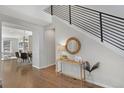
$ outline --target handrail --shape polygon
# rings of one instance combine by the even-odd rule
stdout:
[[[123,40],[122,38],[124,38],[124,18],[123,18],[113,15],[99,11],[82,6],[78,5],[71,5],[64,7],[62,6],[64,5],[58,5],[60,6],[55,5],[51,5],[51,15],[54,15],[60,17],[60,18],[65,20],[69,22],[69,24],[72,24],[78,26],[80,28],[85,30],[86,31],[99,38],[100,37],[101,42],[107,42],[112,45],[124,51]],[[107,35],[106,36],[106,31],[108,31]],[[66,13],[63,12],[67,11],[66,12]],[[58,6],[59,8],[57,8]],[[59,10],[60,9],[60,12]],[[97,29],[98,28],[100,29]],[[112,30],[109,30],[110,29]]]
[[[92,11],[100,13],[106,15],[116,18],[123,20],[124,20],[124,18],[116,16],[106,13],[102,12],[92,9],[88,8],[78,5],[76,5],[76,6],[84,8]]]

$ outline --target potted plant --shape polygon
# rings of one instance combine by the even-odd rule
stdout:
[[[90,63],[87,61],[86,60],[84,69],[90,73],[95,70],[99,67],[100,63],[98,62],[91,67]]]
[[[87,60],[84,64],[84,81],[86,77],[85,74],[85,70],[89,72],[90,75],[91,73],[91,72],[99,68],[100,64],[99,62],[95,63],[92,67],[91,65]]]

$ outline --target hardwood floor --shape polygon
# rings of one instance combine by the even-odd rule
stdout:
[[[81,84],[80,80],[75,79],[61,74],[56,74],[55,70],[55,66],[53,66],[43,69],[38,70],[38,69],[32,67],[31,64],[21,64],[16,62],[16,60],[11,60],[9,61],[5,61],[1,63],[2,71],[2,75],[3,79],[2,86],[5,88],[81,88]],[[101,87],[87,82],[85,82],[85,87],[92,88],[99,88]]]

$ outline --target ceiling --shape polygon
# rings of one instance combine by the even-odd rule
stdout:
[[[51,19],[52,20],[50,15],[44,12],[43,10],[48,7],[50,6],[47,5],[0,5],[0,14],[2,14],[16,18],[26,21],[36,24],[40,25],[44,25],[43,26],[48,24],[51,23]]]

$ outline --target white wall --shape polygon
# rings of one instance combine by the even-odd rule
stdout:
[[[81,29],[76,29],[72,26],[68,25],[70,24],[65,23],[61,20],[56,17],[53,17],[53,24],[55,25],[56,33],[56,46],[59,43],[64,42],[70,37],[74,36],[75,37],[76,37],[80,40],[81,44],[81,50],[79,54],[78,55],[82,56],[84,61],[88,61],[92,64],[93,64],[99,61],[100,62],[100,66],[99,69],[95,70],[92,74],[93,75],[89,76],[87,74],[87,80],[94,83],[101,85],[105,87],[124,87],[124,82],[123,84],[124,78],[124,69],[123,71],[124,65],[124,57],[119,55],[118,54],[114,52],[110,49],[101,44],[97,41],[94,39],[83,33]],[[63,71],[64,73],[78,78],[79,76],[79,67],[77,66],[69,65],[65,64],[63,68]]]
[[[2,56],[1,53],[2,55],[1,51],[2,52],[1,50],[2,46],[1,47],[2,41],[2,25],[0,21],[0,60]],[[1,59],[0,61],[0,83],[2,79],[2,68]]]
[[[1,52],[2,45],[1,47],[2,41],[2,23],[0,21],[0,60],[2,56],[1,54],[2,50]]]
[[[44,28],[38,31],[33,32],[33,66],[39,69],[47,67],[55,64],[55,44],[54,35],[54,31],[44,29],[46,28],[44,26]]]
[[[43,44],[45,44],[45,48],[43,49],[45,49],[44,56],[46,60],[45,61],[46,63],[45,64],[46,66],[50,66],[55,64],[55,34],[54,30],[50,29],[52,30],[45,30],[45,38],[44,39],[45,43]]]
[[[33,31],[33,35],[32,40],[33,41],[32,44],[32,52],[33,56],[32,54],[33,58],[32,61],[33,59],[32,65],[37,68],[40,68],[40,56],[39,58],[40,54],[39,47],[40,49],[39,42],[40,42],[39,35],[39,31]]]
[[[10,40],[10,54],[11,52],[13,57],[15,54],[15,52],[19,51],[18,50],[18,46],[19,48],[18,44],[19,44],[18,38],[2,38],[2,53],[4,51],[3,48],[4,50],[3,42],[7,40]]]
[[[29,35],[32,35],[32,32],[30,31],[19,29],[17,29],[13,27],[8,27],[4,25],[2,25],[2,38],[19,38],[17,39],[23,38],[24,34],[27,38]]]
[[[6,15],[0,14],[0,22],[4,25],[8,27],[11,27],[19,29],[32,31],[33,35],[33,40],[32,38],[33,42],[32,41],[33,45],[32,49],[33,55],[33,60],[32,64],[34,67],[41,68],[49,66],[49,65],[50,64],[50,65],[53,64],[53,60],[55,60],[54,56],[52,59],[51,58],[50,56],[50,59],[45,59],[47,58],[46,56],[54,55],[55,57],[55,52],[52,52],[54,53],[49,55],[49,51],[48,50],[45,46],[45,40],[44,42],[45,38],[45,31],[44,27],[45,28],[44,26],[40,26],[29,22],[25,20],[19,19],[12,17]],[[46,60],[51,60],[51,61],[46,62]],[[47,53],[45,57],[45,55],[46,51]],[[46,64],[46,63],[50,63],[48,64]],[[52,51],[54,50],[53,48]]]
[[[45,33],[44,33],[45,31],[43,26],[41,26],[31,23],[26,20],[19,19],[12,17],[6,15],[0,14],[0,22],[4,25],[8,27],[16,28],[19,29],[32,31],[33,35],[32,43],[33,43],[32,49],[33,55],[33,60],[32,65],[37,68],[41,68],[47,66],[48,65],[43,66],[45,65],[42,65],[46,63],[44,55],[45,49],[43,48],[45,48],[44,45],[45,47],[44,43],[44,39]],[[44,51],[42,51],[43,49]]]
[[[41,20],[33,18],[30,16],[26,15],[22,15],[18,13],[16,12],[18,11],[10,11],[8,14],[8,9],[3,8],[2,11],[0,8],[0,24],[3,23],[3,24],[9,26],[7,27],[11,27],[19,29],[32,31],[33,35],[33,43],[32,41],[33,45],[32,49],[33,55],[33,60],[32,65],[37,68],[43,68],[48,66],[54,64],[55,56],[54,45],[54,35],[52,32],[50,38],[48,34],[49,33],[45,33],[45,30],[43,25],[48,25],[48,24],[51,19],[52,18],[50,18],[45,14],[41,13]],[[49,45],[49,43],[52,44],[48,47],[47,45]],[[3,25],[0,25],[0,29],[2,26]],[[44,19],[45,17],[45,20],[43,21],[42,19]],[[47,18],[47,21],[45,22],[43,22],[46,20]],[[36,16],[38,15],[34,13]],[[54,51],[54,52],[50,52],[50,51]],[[40,16],[39,14],[38,18]],[[45,39],[49,38],[48,39],[48,40]],[[53,41],[53,43],[50,42]],[[44,16],[43,18],[42,15]],[[1,66],[0,68],[1,70]],[[0,36],[1,37],[1,34]],[[1,42],[1,39],[0,40]],[[52,41],[49,41],[50,40]],[[45,43],[46,42],[48,43]],[[53,47],[50,47],[51,46]],[[50,48],[52,49],[49,49]]]

